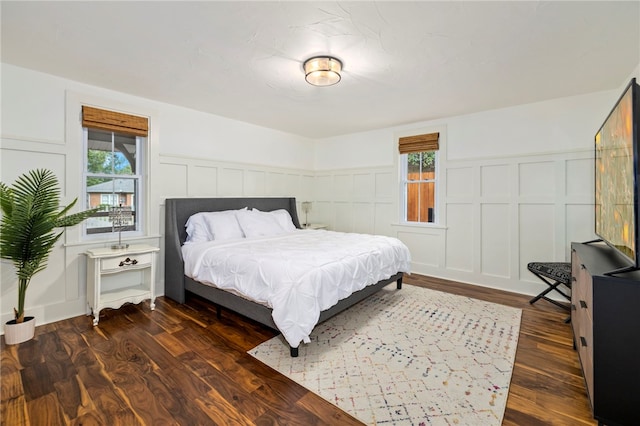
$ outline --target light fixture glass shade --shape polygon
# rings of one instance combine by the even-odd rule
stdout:
[[[317,86],[329,86],[338,83],[341,79],[340,72],[342,68],[342,64],[338,59],[327,56],[309,58],[304,64],[305,78],[308,83]]]
[[[311,211],[312,207],[312,202],[308,201],[306,201],[301,203],[301,208],[305,215],[305,222],[301,225],[305,228],[309,227],[308,217],[308,213]]]

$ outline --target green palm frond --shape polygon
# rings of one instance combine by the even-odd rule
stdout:
[[[22,175],[14,183],[11,188],[0,182],[0,205],[3,215],[0,224],[0,257],[12,261],[16,269],[19,282],[18,307],[15,311],[17,321],[24,316],[24,300],[28,285],[33,275],[45,269],[49,255],[64,231],[55,232],[55,228],[61,228],[75,225],[94,214],[99,209],[94,209],[68,215],[66,214],[75,204],[77,199],[60,211],[60,190],[57,178],[51,171],[44,169],[37,169]]]

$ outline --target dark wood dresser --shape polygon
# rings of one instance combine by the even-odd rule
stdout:
[[[605,274],[629,264],[616,251],[602,243],[572,243],[572,284],[571,321],[574,334],[574,342],[578,351],[594,416],[601,425],[640,425],[640,270],[610,276]]]

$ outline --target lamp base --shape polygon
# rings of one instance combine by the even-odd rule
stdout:
[[[129,247],[129,244],[113,244],[111,247],[111,249],[115,250],[119,250],[126,249]]]

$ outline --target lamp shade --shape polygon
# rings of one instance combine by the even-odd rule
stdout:
[[[338,83],[341,79],[340,73],[342,69],[342,65],[341,61],[333,57],[327,56],[318,56],[306,60],[304,64],[305,80],[310,84],[317,86],[329,86]]]

